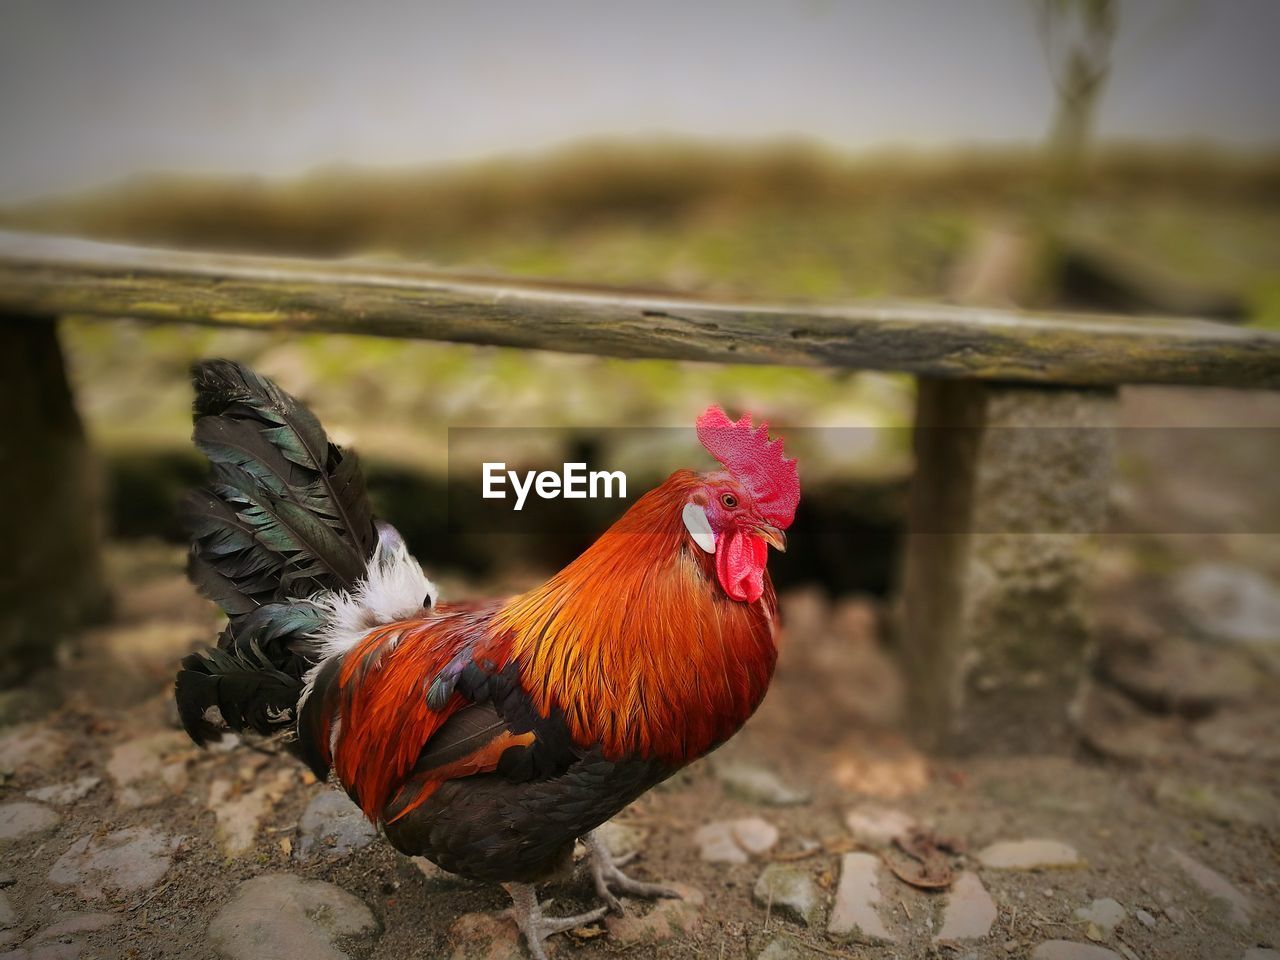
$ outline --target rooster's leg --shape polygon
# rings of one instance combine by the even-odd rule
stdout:
[[[617,894],[628,895],[646,898],[681,898],[679,891],[664,885],[634,880],[619,869],[619,862],[614,859],[604,842],[592,832],[584,839],[589,852],[591,876],[597,893],[615,913],[621,915],[624,911]]]
[[[594,922],[604,916],[608,910],[607,906],[571,917],[544,917],[533,886],[525,883],[505,883],[504,887],[512,898],[514,918],[525,939],[530,955],[536,960],[546,960],[546,955],[541,942],[549,936]]]

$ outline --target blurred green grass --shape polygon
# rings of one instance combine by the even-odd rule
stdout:
[[[286,182],[238,178],[146,177],[97,191],[0,211],[0,225],[146,243],[320,256],[361,255],[426,261],[461,269],[677,289],[728,296],[821,299],[942,297],[957,260],[984,227],[1028,218],[1041,181],[1039,154],[1029,151],[849,157],[797,142],[750,148],[659,142],[589,144],[540,156],[497,160],[458,167],[375,171],[331,168]],[[684,425],[710,401],[766,416],[780,424],[906,426],[913,392],[907,378],[885,375],[607,359],[355,337],[303,336],[72,320],[63,333],[85,417],[96,440],[107,447],[172,448],[186,444],[189,362],[223,354],[253,363],[311,401],[336,435],[377,457],[414,468],[443,469],[447,426]],[[1230,157],[1199,150],[1111,150],[1094,158],[1067,227],[1158,264],[1179,277],[1234,292],[1248,304],[1248,322],[1280,325],[1280,157]],[[898,438],[838,468],[871,477],[905,471],[907,452]]]

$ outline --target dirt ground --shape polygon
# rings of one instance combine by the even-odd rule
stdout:
[[[779,673],[764,706],[737,739],[620,815],[629,844],[640,848],[634,874],[691,885],[706,897],[703,905],[629,905],[646,923],[603,931],[601,924],[552,939],[557,957],[859,957],[904,960],[931,957],[1109,957],[1261,959],[1280,946],[1280,674],[1278,658],[1259,647],[1197,642],[1200,669],[1133,675],[1100,667],[1095,689],[1108,707],[1085,716],[1086,741],[1057,755],[929,759],[914,750],[901,733],[901,678],[885,648],[887,611],[874,601],[798,591],[783,598],[788,630]],[[183,741],[168,692],[177,657],[216,635],[217,617],[184,581],[179,547],[136,542],[110,548],[117,607],[113,623],[89,633],[59,669],[0,699],[0,811],[25,804],[9,833],[0,812],[0,957],[24,960],[77,957],[188,960],[219,955],[211,926],[245,880],[286,875],[325,881],[361,900],[376,919],[376,930],[272,945],[239,956],[416,960],[513,955],[504,891],[450,878],[397,854],[379,839],[343,855],[341,840],[319,832],[320,854],[301,860],[299,820],[312,799],[327,790],[287,757],[245,745],[226,751],[199,751]],[[973,873],[996,907],[987,931],[971,939],[934,939],[957,892],[919,890],[880,868],[878,913],[894,940],[827,935],[844,854],[866,849],[900,864],[901,855],[848,825],[851,811],[881,823],[904,814],[950,840],[946,870]],[[1167,585],[1186,564],[1208,560],[1262,567],[1273,583],[1276,539],[1186,537],[1163,543],[1154,562],[1148,542],[1120,536],[1105,542],[1100,609],[1142,619],[1145,630],[1175,634]],[[734,864],[704,860],[693,833],[710,822],[762,818],[779,832],[773,845]],[[772,863],[805,875],[817,896],[808,924],[752,894],[762,871]],[[979,855],[994,842],[1056,840],[1079,854],[1070,866],[999,870]],[[99,885],[75,852],[141,827],[162,839],[140,873],[132,855],[95,860]],[[545,887],[549,913],[575,912],[595,905],[582,878]],[[1115,899],[1125,915],[1113,928],[1076,913],[1102,897]],[[763,790],[735,790],[731,771],[745,766],[770,779]],[[304,921],[328,930],[325,910],[308,908]],[[44,789],[79,783],[84,796],[57,796]],[[1223,683],[1186,690],[1178,684],[1221,675]],[[1163,683],[1164,700],[1137,695]]]

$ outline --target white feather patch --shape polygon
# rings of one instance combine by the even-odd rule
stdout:
[[[352,592],[323,592],[310,600],[327,612],[327,623],[309,644],[309,652],[318,661],[304,678],[304,689],[299,701],[299,711],[310,694],[316,675],[330,657],[341,655],[353,648],[375,627],[416,616],[435,605],[438,599],[438,591],[402,541],[388,549],[380,542],[368,564],[365,578],[359,581]]]
[[[682,514],[682,519],[685,526],[695,543],[704,551],[708,553],[715,553],[715,536],[704,509],[698,505],[690,502],[685,505]]]

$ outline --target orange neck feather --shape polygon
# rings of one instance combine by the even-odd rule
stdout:
[[[776,662],[776,599],[767,575],[762,599],[750,605],[728,599],[716,580],[711,557],[688,543],[680,512],[699,480],[691,471],[679,471],[640,500],[576,560],[540,587],[511,600],[495,615],[494,636],[511,638],[510,658],[518,662],[525,687],[542,713],[560,709],[578,745],[601,744],[609,757],[640,755],[679,764],[695,759],[735,733],[763,699]]]

